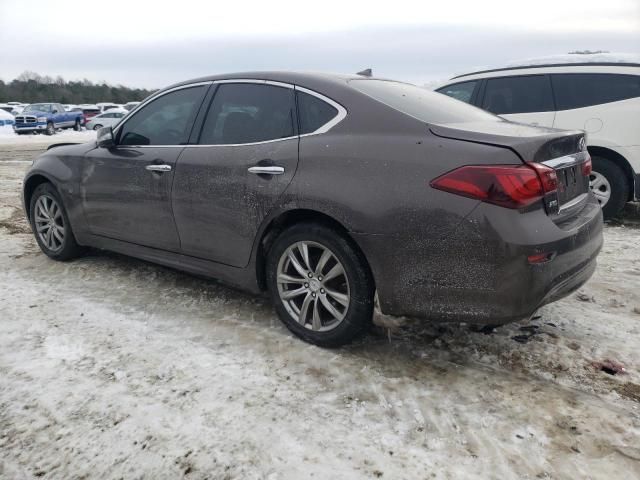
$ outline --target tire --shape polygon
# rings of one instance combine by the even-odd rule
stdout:
[[[590,179],[590,183],[591,189],[602,206],[603,216],[606,221],[613,218],[621,212],[628,200],[629,196],[629,187],[626,176],[622,168],[612,161],[604,157],[596,156],[592,156],[592,163],[593,169]]]
[[[268,290],[278,315],[288,329],[304,341],[323,347],[332,348],[344,345],[363,335],[371,328],[374,303],[374,284],[365,258],[349,238],[336,229],[322,224],[305,222],[288,228],[279,235],[267,254],[266,274]],[[298,269],[287,253],[292,253],[298,262]],[[328,260],[318,269],[325,251]],[[278,282],[279,273],[281,279],[286,277],[294,282]],[[303,250],[306,250],[309,261],[305,261]],[[293,291],[302,292],[292,295]]]
[[[93,128],[94,131],[96,131],[100,129],[101,127],[102,129],[102,125],[100,124],[96,124]]]
[[[58,193],[50,183],[44,183],[37,186],[30,200],[30,224],[39,247],[46,255],[55,260],[64,261],[77,257],[82,253],[82,249],[75,240],[66,211]],[[47,232],[57,228],[57,235],[54,231],[48,238]],[[55,222],[55,228],[50,225]]]
[[[79,119],[76,119],[73,129],[76,131],[80,131],[81,129],[81,123]]]
[[[55,134],[55,128],[53,122],[48,122],[47,125],[45,132],[47,136],[48,135],[50,136],[54,134]]]

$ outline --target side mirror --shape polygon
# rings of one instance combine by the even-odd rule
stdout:
[[[109,148],[115,145],[113,134],[112,127],[101,127],[97,132],[97,143],[98,147],[105,148]]]
[[[53,109],[52,112],[54,114],[55,114],[59,113],[57,109]]]

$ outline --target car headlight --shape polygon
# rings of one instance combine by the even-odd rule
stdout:
[[[47,122],[47,118],[45,117],[38,117],[37,120],[39,122],[45,122],[45,123]]]

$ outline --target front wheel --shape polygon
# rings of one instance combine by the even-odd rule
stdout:
[[[64,261],[78,256],[82,249],[77,243],[71,229],[69,219],[58,194],[51,184],[43,183],[37,187],[31,198],[30,205],[30,223],[37,242],[42,251],[52,259]]]
[[[93,128],[94,131],[96,131],[100,129],[101,127],[102,129],[102,125],[98,124],[96,124]]]
[[[55,128],[53,122],[48,122],[46,128],[45,133],[50,136],[54,134],[55,132]]]
[[[324,347],[337,347],[348,343],[367,332],[372,323],[374,286],[366,261],[361,253],[348,237],[334,228],[314,223],[302,223],[285,230],[276,240],[268,253],[267,262],[267,286],[278,315],[288,329],[305,341]]]
[[[624,172],[618,165],[604,157],[594,156],[592,158],[593,168],[590,177],[590,187],[600,204],[603,212],[603,216],[605,220],[611,219],[621,212],[628,200],[629,190],[627,179]]]

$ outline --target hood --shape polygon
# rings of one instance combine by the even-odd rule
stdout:
[[[563,130],[529,125],[507,121],[498,121],[496,122],[477,122],[430,125],[430,130],[434,135],[446,138],[497,146],[510,149],[518,155],[522,161],[529,162],[534,161],[539,162],[585,150],[585,133],[578,130]]]

